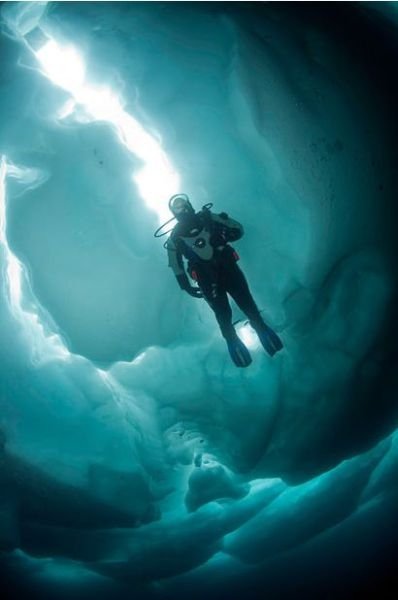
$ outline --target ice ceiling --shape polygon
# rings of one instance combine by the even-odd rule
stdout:
[[[398,526],[397,342],[396,127],[397,91],[393,73],[396,68],[395,3],[296,5],[286,3],[86,3],[6,2],[1,6],[0,71],[0,242],[1,264],[0,334],[0,566],[2,578],[18,593],[41,598],[103,598],[264,597],[308,597],[325,591],[351,594],[363,584],[392,577]],[[235,306],[236,326],[251,348],[254,363],[244,371],[234,368],[208,306],[181,293],[168,267],[162,243],[151,234],[168,217],[167,199],[179,190],[188,193],[197,209],[207,202],[244,223],[246,235],[239,243],[242,267],[266,319],[282,337],[286,349],[271,360],[256,343]]]

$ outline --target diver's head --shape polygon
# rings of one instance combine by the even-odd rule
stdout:
[[[169,207],[175,218],[179,221],[183,221],[189,219],[195,215],[195,211],[192,206],[187,195],[183,193],[179,193],[171,197],[169,201]]]

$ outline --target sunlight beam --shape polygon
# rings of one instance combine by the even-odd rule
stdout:
[[[159,223],[170,217],[166,200],[180,189],[180,178],[168,158],[162,147],[161,142],[147,132],[142,124],[130,114],[125,111],[120,100],[109,87],[98,87],[87,83],[85,66],[79,53],[71,46],[62,46],[43,33],[44,45],[37,50],[31,49],[39,62],[43,74],[55,84],[71,94],[74,104],[69,103],[64,115],[69,115],[77,105],[83,107],[88,117],[88,122],[99,121],[104,121],[113,126],[117,133],[120,143],[132,154],[143,163],[132,176],[132,180],[135,184],[142,198],[150,209],[157,212]]]

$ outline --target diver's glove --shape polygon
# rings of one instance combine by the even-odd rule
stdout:
[[[201,298],[204,296],[203,295],[201,291],[198,287],[190,285],[190,283],[186,274],[185,273],[183,274],[177,275],[176,278],[181,289],[185,291],[190,295],[197,298]]]
[[[189,289],[184,290],[187,291],[190,296],[198,298],[203,298],[203,294],[199,288],[195,286],[190,286]]]
[[[239,228],[233,226],[234,222],[229,217],[227,213],[223,212],[217,216],[225,222],[225,224],[216,219],[212,220],[210,211],[208,211],[208,229],[211,233],[210,242],[213,247],[220,247],[232,241],[232,242],[236,241],[242,237],[242,232]]]

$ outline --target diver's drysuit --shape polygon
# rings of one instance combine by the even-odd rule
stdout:
[[[240,223],[230,218],[226,213],[215,214],[205,207],[198,214],[192,209],[175,226],[166,244],[168,253],[169,265],[172,269],[181,288],[196,297],[204,297],[214,312],[222,334],[226,341],[232,358],[237,366],[248,366],[251,361],[250,353],[237,335],[232,322],[232,313],[227,294],[228,292],[239,307],[247,316],[251,325],[257,333],[263,346],[271,356],[282,348],[282,343],[276,333],[265,324],[250,292],[245,276],[237,264],[239,258],[235,250],[228,244],[240,239],[243,235],[243,228]],[[199,286],[192,286],[184,269],[183,256],[188,260],[188,274]]]

